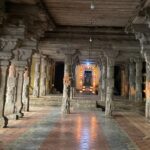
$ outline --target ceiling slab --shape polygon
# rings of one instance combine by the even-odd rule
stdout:
[[[92,12],[90,8],[91,2],[91,0],[43,0],[52,16],[55,20],[55,21],[58,25],[62,25],[81,26],[91,26],[91,18],[93,21],[93,25],[96,26],[117,26],[115,27],[125,26],[128,22],[131,17],[133,17],[136,12],[136,7],[140,4],[140,0],[95,0],[94,2],[95,8]]]

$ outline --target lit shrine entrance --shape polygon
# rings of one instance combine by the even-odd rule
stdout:
[[[98,66],[94,64],[87,65],[85,64],[81,64],[76,67],[76,90],[81,93],[88,94],[97,94],[98,89],[99,85],[100,74],[100,70]]]
[[[84,75],[83,79],[84,77],[84,81],[83,86],[89,87],[92,86],[92,71],[89,71],[85,70]]]

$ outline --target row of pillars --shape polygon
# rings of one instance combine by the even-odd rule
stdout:
[[[50,93],[50,83],[51,77],[49,76],[51,76],[50,72],[52,64],[51,64],[52,62],[50,58],[49,60],[47,56],[40,56],[39,54],[35,54],[33,58],[34,58],[35,64],[34,79],[33,94],[34,97],[38,97],[45,96]],[[48,87],[47,85],[48,83]]]
[[[122,96],[128,97],[130,101],[141,102],[142,102],[142,61],[139,57],[138,59],[130,59],[129,67],[126,63],[124,66],[124,76],[122,76]],[[106,60],[102,59],[101,76],[101,80],[100,95],[100,100],[106,102],[106,108],[105,112],[106,116],[111,116],[112,108],[112,104],[114,92],[114,72],[115,62],[114,58],[109,58],[108,56]]]
[[[23,61],[19,60],[20,61],[12,60],[10,64],[8,60],[1,60],[0,63],[0,113],[0,126],[3,127],[7,127],[9,118],[10,119],[18,119],[24,116],[23,111],[29,111],[29,94],[30,82],[30,78],[32,75],[30,72],[31,60],[29,65],[28,63],[27,65],[27,61]],[[40,96],[44,96],[49,93],[50,93],[50,84],[47,85],[46,82],[47,80],[49,84],[50,79],[50,72],[52,60],[45,56],[41,56],[38,54],[34,54],[35,64],[34,85],[33,92],[33,96],[37,97]]]
[[[29,111],[29,99],[28,95],[29,79],[29,69],[27,66],[27,62],[25,61],[11,61],[11,63],[9,66],[9,61],[5,60],[6,61],[2,60],[0,62],[1,84],[0,87],[0,97],[1,101],[0,108],[1,113],[0,116],[0,126],[2,127],[6,127],[8,123],[8,119],[11,118],[20,119],[18,118],[23,117],[24,114],[22,113],[23,109],[25,111]]]

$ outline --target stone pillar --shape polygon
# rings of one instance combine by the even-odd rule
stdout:
[[[124,66],[120,66],[121,72],[121,96],[125,96],[125,81],[126,83],[125,78],[125,70]]]
[[[11,63],[14,63],[16,67],[17,83],[17,93],[15,105],[15,109],[16,119],[20,119],[18,118],[23,117],[24,114],[22,112],[24,104],[22,99],[23,87],[23,78],[25,67],[27,64],[27,62],[25,61],[14,61]]]
[[[33,58],[35,59],[35,66],[34,79],[33,95],[33,96],[38,97],[39,97],[39,89],[40,75],[40,55],[39,54],[35,54]]]
[[[145,111],[145,115],[147,119],[150,119],[150,53],[145,53],[144,56],[145,56],[146,64],[146,91],[145,89],[146,95],[146,104]]]
[[[22,100],[22,101],[24,105],[23,106],[23,110],[25,111],[29,111],[29,68],[27,67],[26,66],[25,71],[23,77],[24,77],[23,84]]]
[[[134,59],[130,59],[129,70],[129,99],[130,101],[134,101],[135,99],[135,92],[136,94],[135,87],[135,64],[133,60]]]
[[[105,115],[109,117],[110,115],[111,117],[112,111],[112,102],[113,98],[114,86],[114,69],[115,59],[110,57],[107,57],[107,85],[106,100],[106,104]]]
[[[7,127],[8,121],[7,117],[4,115],[5,102],[6,88],[7,83],[6,85],[7,79],[7,71],[9,63],[7,60],[1,60],[0,63],[0,82],[1,80],[0,85],[0,127]]]
[[[62,103],[61,112],[65,114],[65,113],[69,114],[70,112],[70,89],[71,79],[70,81],[71,75],[71,56],[70,54],[66,54],[65,56],[65,60],[64,73],[64,79],[63,83],[64,81],[63,94],[63,98]]]
[[[7,85],[6,101],[5,104],[5,115],[7,116],[14,115],[15,111],[15,106],[16,96],[17,88],[16,90],[17,86],[16,71],[15,65],[13,64],[11,64],[9,68],[8,76]]]
[[[40,96],[46,96],[46,73],[47,69],[46,71],[47,63],[46,56],[42,56],[41,59],[41,73],[40,78],[41,76],[40,81]]]
[[[142,60],[140,58],[136,58],[138,59],[135,59],[136,65],[136,92],[135,95],[136,93],[135,97],[135,101],[140,102],[142,101]]]
[[[129,66],[127,62],[124,67],[125,78],[125,82],[124,91],[125,89],[124,93],[125,91],[125,97],[128,98],[129,94]]]
[[[50,94],[51,84],[51,75],[52,77],[51,70],[51,66],[52,68],[51,64],[51,60],[48,61],[47,72],[47,83],[46,90],[46,94]]]
[[[101,97],[101,101],[106,101],[106,84],[107,70],[107,66],[106,61],[102,61],[102,65],[101,78],[101,95],[100,93]]]

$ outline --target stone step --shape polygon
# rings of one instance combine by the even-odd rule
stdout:
[[[33,98],[30,97],[30,105],[33,106],[61,106],[62,102],[62,98],[61,96],[57,97],[59,96],[44,96],[46,97],[35,98],[31,97]],[[79,108],[86,109],[96,109],[96,100],[86,99],[87,100],[83,99],[73,99],[70,104],[73,109],[81,109]]]

